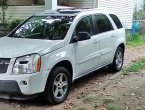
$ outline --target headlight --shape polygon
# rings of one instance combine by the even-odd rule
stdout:
[[[21,57],[17,58],[13,68],[13,74],[26,74],[35,73],[40,71],[41,63],[41,57],[37,54],[31,54],[33,55],[28,55]]]

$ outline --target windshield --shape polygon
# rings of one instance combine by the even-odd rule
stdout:
[[[64,39],[71,24],[74,18],[74,16],[34,16],[30,18],[20,26],[13,32],[12,33],[9,37],[22,38],[39,39],[57,40],[61,40]]]

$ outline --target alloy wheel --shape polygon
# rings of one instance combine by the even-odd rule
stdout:
[[[53,87],[53,96],[54,94],[55,98],[60,99],[62,99],[65,95],[68,89],[68,79],[65,73],[59,73],[54,80]]]

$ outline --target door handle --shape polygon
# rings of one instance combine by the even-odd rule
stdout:
[[[110,36],[113,37],[115,37],[115,35]]]
[[[98,40],[96,40],[92,43],[97,44],[98,42]]]

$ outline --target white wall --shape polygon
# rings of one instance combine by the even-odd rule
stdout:
[[[32,5],[32,0],[8,0],[8,4],[11,6],[18,6],[16,5],[21,6],[27,6],[28,4],[28,6],[31,5]]]
[[[80,8],[92,8],[94,5],[94,0],[69,0],[69,6]]]
[[[24,18],[25,19],[33,15],[34,14],[43,12],[45,10],[45,6],[9,6],[8,10],[6,12],[6,17],[9,18]]]
[[[7,11],[6,12],[6,16],[8,19],[11,18],[24,18],[25,19],[33,15],[33,14],[40,13],[46,10],[52,9],[56,9],[57,7],[57,0],[46,0],[46,2],[45,6],[34,6],[36,5],[32,6],[9,6]]]

